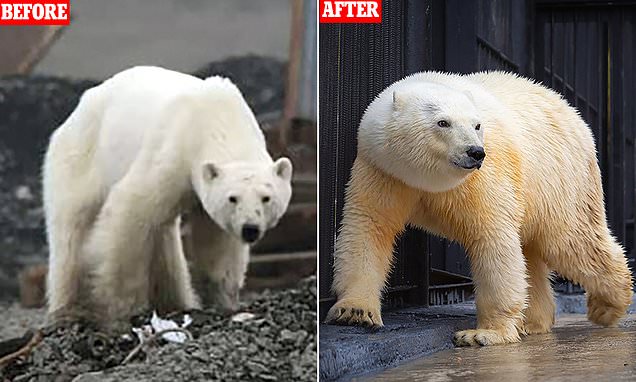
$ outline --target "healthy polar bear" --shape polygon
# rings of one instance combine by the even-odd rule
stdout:
[[[582,285],[587,291],[589,320],[610,327],[624,315],[632,297],[632,280],[622,248],[611,235],[606,222],[601,181],[592,134],[577,112],[555,93],[525,79],[507,73],[480,73],[463,76],[438,73],[421,73],[406,78],[388,87],[369,106],[361,121],[358,136],[358,154],[347,189],[342,228],[336,243],[333,289],[339,299],[327,314],[327,322],[357,325],[382,326],[380,297],[391,265],[394,238],[409,224],[461,243],[468,252],[475,284],[478,320],[477,329],[457,332],[454,339],[457,345],[486,345],[519,341],[521,334],[549,332],[554,322],[555,307],[549,273],[554,271]]]
[[[193,290],[180,236],[180,213],[195,209],[190,222],[193,243],[190,258],[196,278],[206,280],[212,290],[203,293],[230,309],[236,304],[248,262],[249,245],[275,224],[286,210],[291,196],[291,163],[286,157],[273,162],[267,151],[263,134],[240,92],[228,79],[213,77],[203,80],[187,75],[155,67],[137,67],[119,73],[102,84],[85,92],[74,112],[52,135],[44,163],[44,204],[50,253],[48,281],[48,311],[53,319],[88,313],[104,321],[117,320],[149,306],[164,311],[194,308],[200,304]],[[199,203],[206,213],[196,213]]]

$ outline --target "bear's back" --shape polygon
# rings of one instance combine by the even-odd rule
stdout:
[[[58,130],[54,139],[73,142],[65,145],[83,146],[86,151],[91,152],[96,165],[105,177],[106,184],[113,184],[124,175],[138,156],[144,151],[169,150],[174,156],[189,156],[202,145],[215,146],[222,157],[244,157],[248,161],[252,156],[271,160],[267,154],[264,137],[252,112],[238,89],[229,79],[214,77],[204,80],[185,74],[156,67],[141,66],[125,70],[84,93],[76,110]]]

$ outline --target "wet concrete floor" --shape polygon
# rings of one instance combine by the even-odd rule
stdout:
[[[636,314],[629,315],[618,328],[602,328],[589,323],[583,314],[561,315],[552,333],[548,334],[527,336],[521,343],[477,348],[457,348],[441,352],[388,370],[374,376],[355,379],[359,381],[425,381],[442,382],[465,381],[577,381],[636,381]]]

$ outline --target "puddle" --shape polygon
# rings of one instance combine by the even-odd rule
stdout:
[[[618,328],[601,328],[589,323],[583,315],[567,315],[559,318],[553,332],[549,334],[528,336],[521,343],[516,344],[477,348],[458,348],[437,353],[431,356],[410,362],[376,375],[354,379],[358,381],[420,381],[443,382],[466,381],[577,381],[636,381],[636,315],[632,315]]]

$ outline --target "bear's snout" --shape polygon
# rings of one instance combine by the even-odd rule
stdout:
[[[484,159],[486,155],[483,147],[477,146],[470,146],[467,151],[466,154],[471,158],[475,160],[480,162]]]
[[[260,229],[257,225],[251,224],[246,224],[242,226],[241,235],[244,241],[248,243],[252,243],[259,239],[260,235]]]
[[[463,155],[456,159],[452,161],[454,165],[462,169],[469,170],[480,169],[486,154],[483,147],[474,145],[468,147]]]

